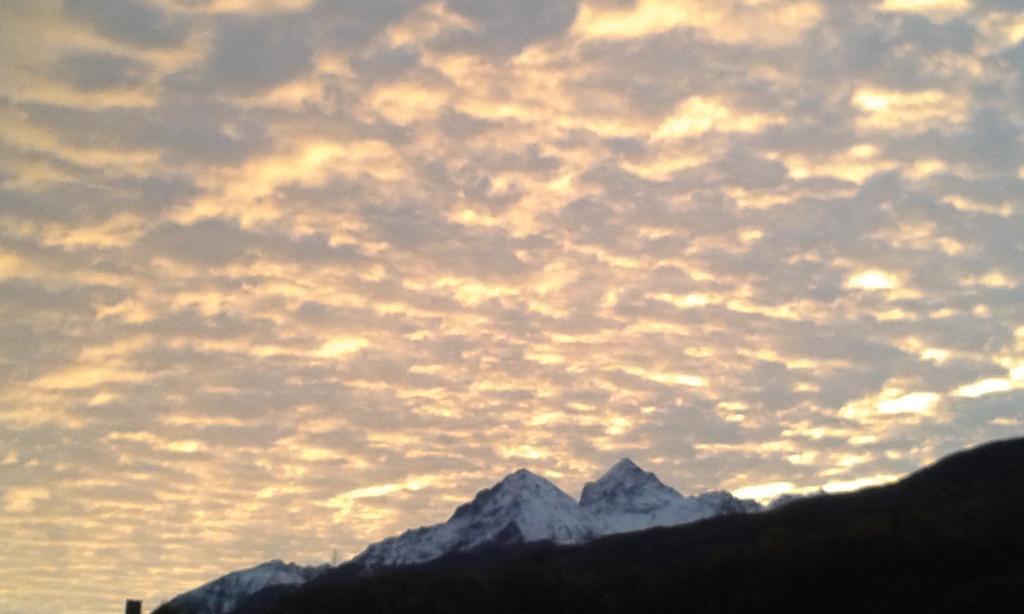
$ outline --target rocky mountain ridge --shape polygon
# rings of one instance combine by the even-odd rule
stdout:
[[[762,507],[753,501],[739,499],[724,491],[707,492],[696,496],[685,496],[660,481],[656,476],[624,457],[596,481],[587,483],[578,502],[548,480],[525,469],[510,474],[491,487],[480,491],[473,500],[458,507],[447,522],[409,530],[371,545],[347,564],[366,571],[428,562],[447,555],[534,542],[549,542],[557,544],[581,544],[605,535],[687,523],[722,515],[759,511]],[[250,569],[234,572],[175,598],[156,611],[161,614],[227,614],[249,595],[272,586],[301,584],[326,571],[330,566],[306,567],[271,560]]]

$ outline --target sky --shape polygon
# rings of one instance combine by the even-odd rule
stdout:
[[[277,557],[306,564],[345,559],[386,535],[445,520],[457,504],[519,467],[527,467],[573,494],[625,455],[686,494],[719,487],[763,500],[783,492],[840,491],[890,481],[956,449],[1024,432],[1024,8],[1015,0],[4,0],[0,8],[0,613],[117,612],[128,597],[145,599],[147,608],[223,573]]]

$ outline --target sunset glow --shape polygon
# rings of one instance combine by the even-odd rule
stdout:
[[[1005,2],[954,0],[274,0],[7,0],[0,7],[0,456],[0,612],[108,614],[134,596],[150,606],[223,573],[274,558],[314,564],[355,555],[370,541],[448,518],[455,506],[519,466],[549,477],[572,494],[624,455],[686,494],[721,488],[765,500],[787,492],[837,492],[886,483],[952,450],[1024,431],[1024,16]]]

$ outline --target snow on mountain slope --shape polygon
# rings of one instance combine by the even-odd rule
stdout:
[[[490,488],[479,492],[472,502],[460,506],[448,521],[442,524],[412,530],[370,546],[352,561],[371,568],[425,562],[449,553],[469,551],[480,547],[539,541],[549,541],[561,544],[580,543],[595,537],[592,519],[575,501],[550,482],[521,468]]]
[[[693,497],[706,505],[710,506],[713,511],[712,516],[741,513],[753,513],[762,511],[766,508],[753,499],[741,499],[736,497],[728,491],[709,491]]]
[[[741,513],[758,509],[755,503],[742,501],[723,491],[712,492],[690,497],[684,496],[661,482],[653,473],[645,471],[628,459],[624,458],[618,462],[600,479],[586,484],[582,492],[580,506],[594,518],[594,530],[603,535],[692,522],[706,518],[731,513]]]
[[[315,566],[300,566],[293,563],[285,563],[279,560],[272,560],[248,569],[233,572],[176,597],[161,608],[169,612],[187,612],[191,614],[225,614],[231,611],[240,601],[266,587],[278,585],[294,585],[303,583],[319,575],[328,569],[329,565]]]
[[[446,523],[411,530],[369,546],[351,562],[369,569],[426,562],[451,553],[466,552],[481,548],[540,541],[568,544],[582,543],[603,535],[685,523],[720,515],[761,510],[755,502],[737,499],[728,492],[718,491],[688,497],[665,485],[652,473],[643,470],[628,459],[622,459],[597,481],[586,484],[579,503],[547,480],[524,469],[512,473],[490,488],[480,491],[472,501],[459,507]],[[302,583],[322,573],[329,566],[303,567],[278,561],[271,561],[252,568],[232,573],[179,596],[158,610],[158,614],[225,614],[245,598],[268,586]]]

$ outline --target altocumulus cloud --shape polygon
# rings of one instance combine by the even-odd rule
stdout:
[[[442,520],[453,506],[507,471],[526,464],[571,490],[626,453],[685,491],[722,487],[762,496],[787,490],[841,489],[885,481],[969,443],[1020,434],[1024,371],[1024,15],[1017,2],[938,0],[817,1],[749,0],[425,1],[407,0],[13,0],[0,7],[0,529],[0,610],[112,612],[128,594],[154,602],[230,569],[278,556],[316,563],[408,527]]]

